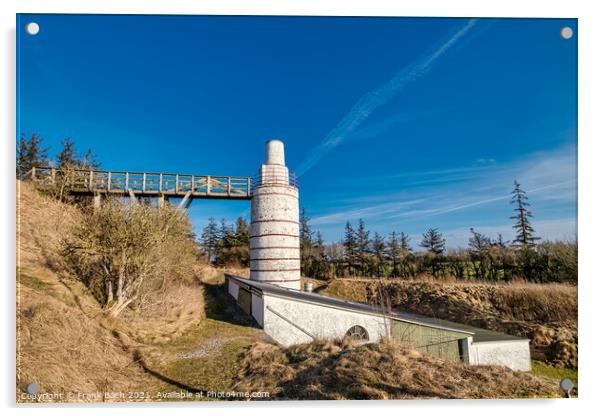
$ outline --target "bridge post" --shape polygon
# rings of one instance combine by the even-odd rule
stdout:
[[[165,194],[161,193],[160,193],[157,198],[157,207],[160,208],[164,207],[168,202],[169,204],[169,199]]]
[[[100,193],[98,192],[94,194],[93,199],[93,206],[95,210],[101,208],[102,201],[102,197]]]
[[[131,201],[133,205],[137,205],[138,203],[138,201],[134,192],[132,189],[128,189],[128,191]]]

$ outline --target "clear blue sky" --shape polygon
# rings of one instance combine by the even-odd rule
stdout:
[[[345,221],[364,218],[369,229],[385,234],[394,230],[409,233],[416,244],[425,228],[438,227],[446,236],[450,247],[465,245],[470,226],[493,236],[500,232],[511,240],[509,195],[515,178],[521,182],[531,198],[537,234],[550,239],[576,238],[577,60],[577,21],[573,19],[481,19],[170,16],[18,15],[18,135],[38,132],[56,153],[63,138],[73,138],[81,151],[92,147],[105,169],[253,176],[262,162],[264,141],[275,137],[284,140],[288,167],[300,174],[301,203],[328,242],[341,239]],[[210,216],[232,220],[239,215],[249,216],[249,202],[197,200],[189,210],[198,232]],[[40,23],[39,35],[28,36],[23,29],[28,21]],[[573,29],[574,37],[565,40],[559,32],[567,26]]]

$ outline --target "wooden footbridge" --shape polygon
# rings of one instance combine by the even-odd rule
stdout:
[[[203,175],[109,171],[97,170],[60,169],[49,167],[34,167],[28,173],[26,179],[33,181],[39,188],[55,188],[62,187],[72,194],[86,195],[93,196],[95,205],[100,204],[101,197],[110,195],[119,196],[129,196],[135,200],[139,197],[158,197],[159,205],[170,198],[181,198],[180,207],[188,206],[193,199],[232,199],[249,200],[252,196],[253,178],[249,177],[217,176]]]

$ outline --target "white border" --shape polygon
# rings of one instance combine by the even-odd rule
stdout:
[[[579,359],[581,364],[579,400],[448,401],[368,402],[317,402],[251,403],[249,408],[239,403],[216,403],[176,406],[165,404],[156,404],[149,407],[112,405],[109,409],[98,405],[85,407],[86,413],[99,413],[161,415],[173,412],[191,414],[223,411],[229,414],[259,410],[267,414],[299,413],[322,411],[365,414],[369,407],[377,407],[379,412],[419,412],[423,414],[457,414],[469,412],[485,412],[489,415],[506,415],[510,412],[540,413],[561,415],[593,412],[598,407],[597,398],[600,394],[600,311],[596,307],[601,293],[600,238],[602,231],[600,225],[600,163],[602,132],[600,126],[602,107],[600,40],[602,36],[602,23],[595,1],[455,0],[426,0],[402,2],[379,0],[289,0],[214,0],[210,1],[154,0],[80,0],[24,0],[16,1],[6,0],[0,3],[3,32],[1,68],[2,74],[3,96],[1,102],[2,126],[4,130],[2,171],[4,188],[14,191],[5,195],[2,207],[3,233],[1,262],[4,266],[2,300],[3,321],[7,335],[1,344],[3,361],[1,380],[4,406],[9,408],[7,413],[32,414],[81,414],[84,409],[72,405],[39,409],[33,407],[14,409],[15,367],[14,349],[15,285],[14,281],[15,259],[15,198],[14,194],[15,94],[15,13],[108,13],[153,14],[343,15],[388,16],[461,16],[500,17],[579,17],[579,199],[580,287],[579,291],[580,339]]]

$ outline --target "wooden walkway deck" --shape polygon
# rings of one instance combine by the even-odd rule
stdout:
[[[253,182],[252,177],[240,177],[160,173],[107,171],[97,170],[64,170],[48,167],[36,167],[28,172],[27,178],[33,181],[40,187],[55,187],[64,184],[69,193],[88,195],[110,194],[118,196],[153,197],[196,199],[251,199]]]

